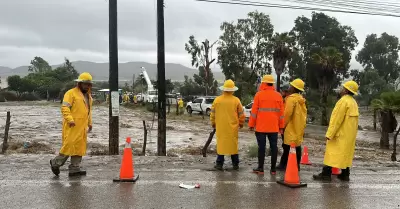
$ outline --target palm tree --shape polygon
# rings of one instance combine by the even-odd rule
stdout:
[[[327,100],[329,91],[332,89],[332,85],[335,80],[337,73],[343,69],[344,69],[344,63],[342,58],[343,54],[338,51],[335,47],[325,47],[318,53],[313,54],[311,57],[313,63],[319,65],[320,69],[317,73],[318,77],[318,84],[320,92],[320,104],[322,108],[321,125],[328,126],[327,107]]]
[[[380,147],[384,149],[389,149],[389,133],[396,131],[394,138],[394,149],[392,157],[392,160],[396,158],[396,140],[400,130],[399,128],[396,132],[397,122],[395,114],[400,112],[400,91],[395,92],[385,92],[380,95],[379,99],[374,99],[372,102],[372,107],[376,110],[380,112],[381,118],[381,132]]]
[[[277,74],[277,90],[279,93],[280,89],[281,79],[281,75],[283,72],[285,68],[287,62],[290,58],[294,44],[295,39],[290,34],[286,32],[287,33],[276,33],[272,39],[274,45],[273,58],[273,62],[276,74]]]

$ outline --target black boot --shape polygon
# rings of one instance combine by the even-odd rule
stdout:
[[[260,175],[264,174],[264,169],[259,167],[260,168],[257,168],[253,169],[253,173],[260,174],[262,174]]]
[[[317,175],[313,175],[313,179],[315,180],[324,181],[331,181],[332,168],[328,166],[324,166],[322,171],[321,173]]]
[[[54,175],[58,176],[60,174],[60,170],[58,166],[54,165],[53,166],[53,162],[51,159],[50,162],[51,169],[54,174]]]
[[[339,179],[343,181],[350,181],[349,177],[350,173],[350,169],[349,168],[343,169],[342,168],[341,172],[342,173],[337,176],[338,178]]]
[[[217,170],[222,171],[223,169],[223,165],[221,164],[217,164],[213,167]]]

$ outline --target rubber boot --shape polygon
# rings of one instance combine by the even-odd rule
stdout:
[[[213,167],[217,170],[222,171],[223,169],[223,165],[221,164],[217,164]]]
[[[260,174],[260,175],[264,174],[264,169],[259,167],[254,169],[253,168],[253,173]]]
[[[350,176],[350,171],[349,167],[345,169],[343,169],[341,170],[341,174],[338,175],[337,178],[343,181],[350,181],[349,174]]]
[[[324,181],[331,181],[332,168],[328,166],[324,166],[322,172],[316,175],[313,175],[313,179],[315,180]]]
[[[54,175],[58,176],[60,173],[60,171],[59,167],[54,165],[52,160],[50,160],[50,163],[51,169],[54,174]]]

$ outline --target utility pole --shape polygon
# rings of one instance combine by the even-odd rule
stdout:
[[[117,0],[109,0],[109,66],[110,64],[109,73],[109,86],[110,90],[109,115],[109,155],[119,155],[119,102],[118,79],[118,47],[117,24]]]
[[[158,42],[158,46],[157,50],[158,54],[157,75],[158,85],[158,132],[157,151],[159,156],[166,156],[166,103],[165,90],[166,86],[165,79],[165,48],[164,25],[164,0],[157,0],[157,22]]]

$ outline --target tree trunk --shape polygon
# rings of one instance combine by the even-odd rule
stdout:
[[[280,92],[281,80],[281,74],[280,73],[278,74],[277,72],[277,83],[276,87],[278,92]]]
[[[321,124],[322,126],[326,126],[328,125],[327,108],[327,94],[323,92],[322,91],[320,101],[321,107]]]
[[[389,133],[393,132],[391,126],[391,112],[387,111],[382,111],[380,112],[381,116],[381,133],[380,144],[380,148],[385,149],[389,149]]]
[[[393,161],[397,161],[397,154],[396,150],[397,146],[397,138],[400,131],[400,127],[399,127],[396,132],[393,139],[393,152],[391,156],[391,160]]]
[[[376,127],[377,119],[377,113],[376,115],[377,111],[378,110],[374,109],[373,116],[373,127],[376,132],[376,128],[378,127]]]

